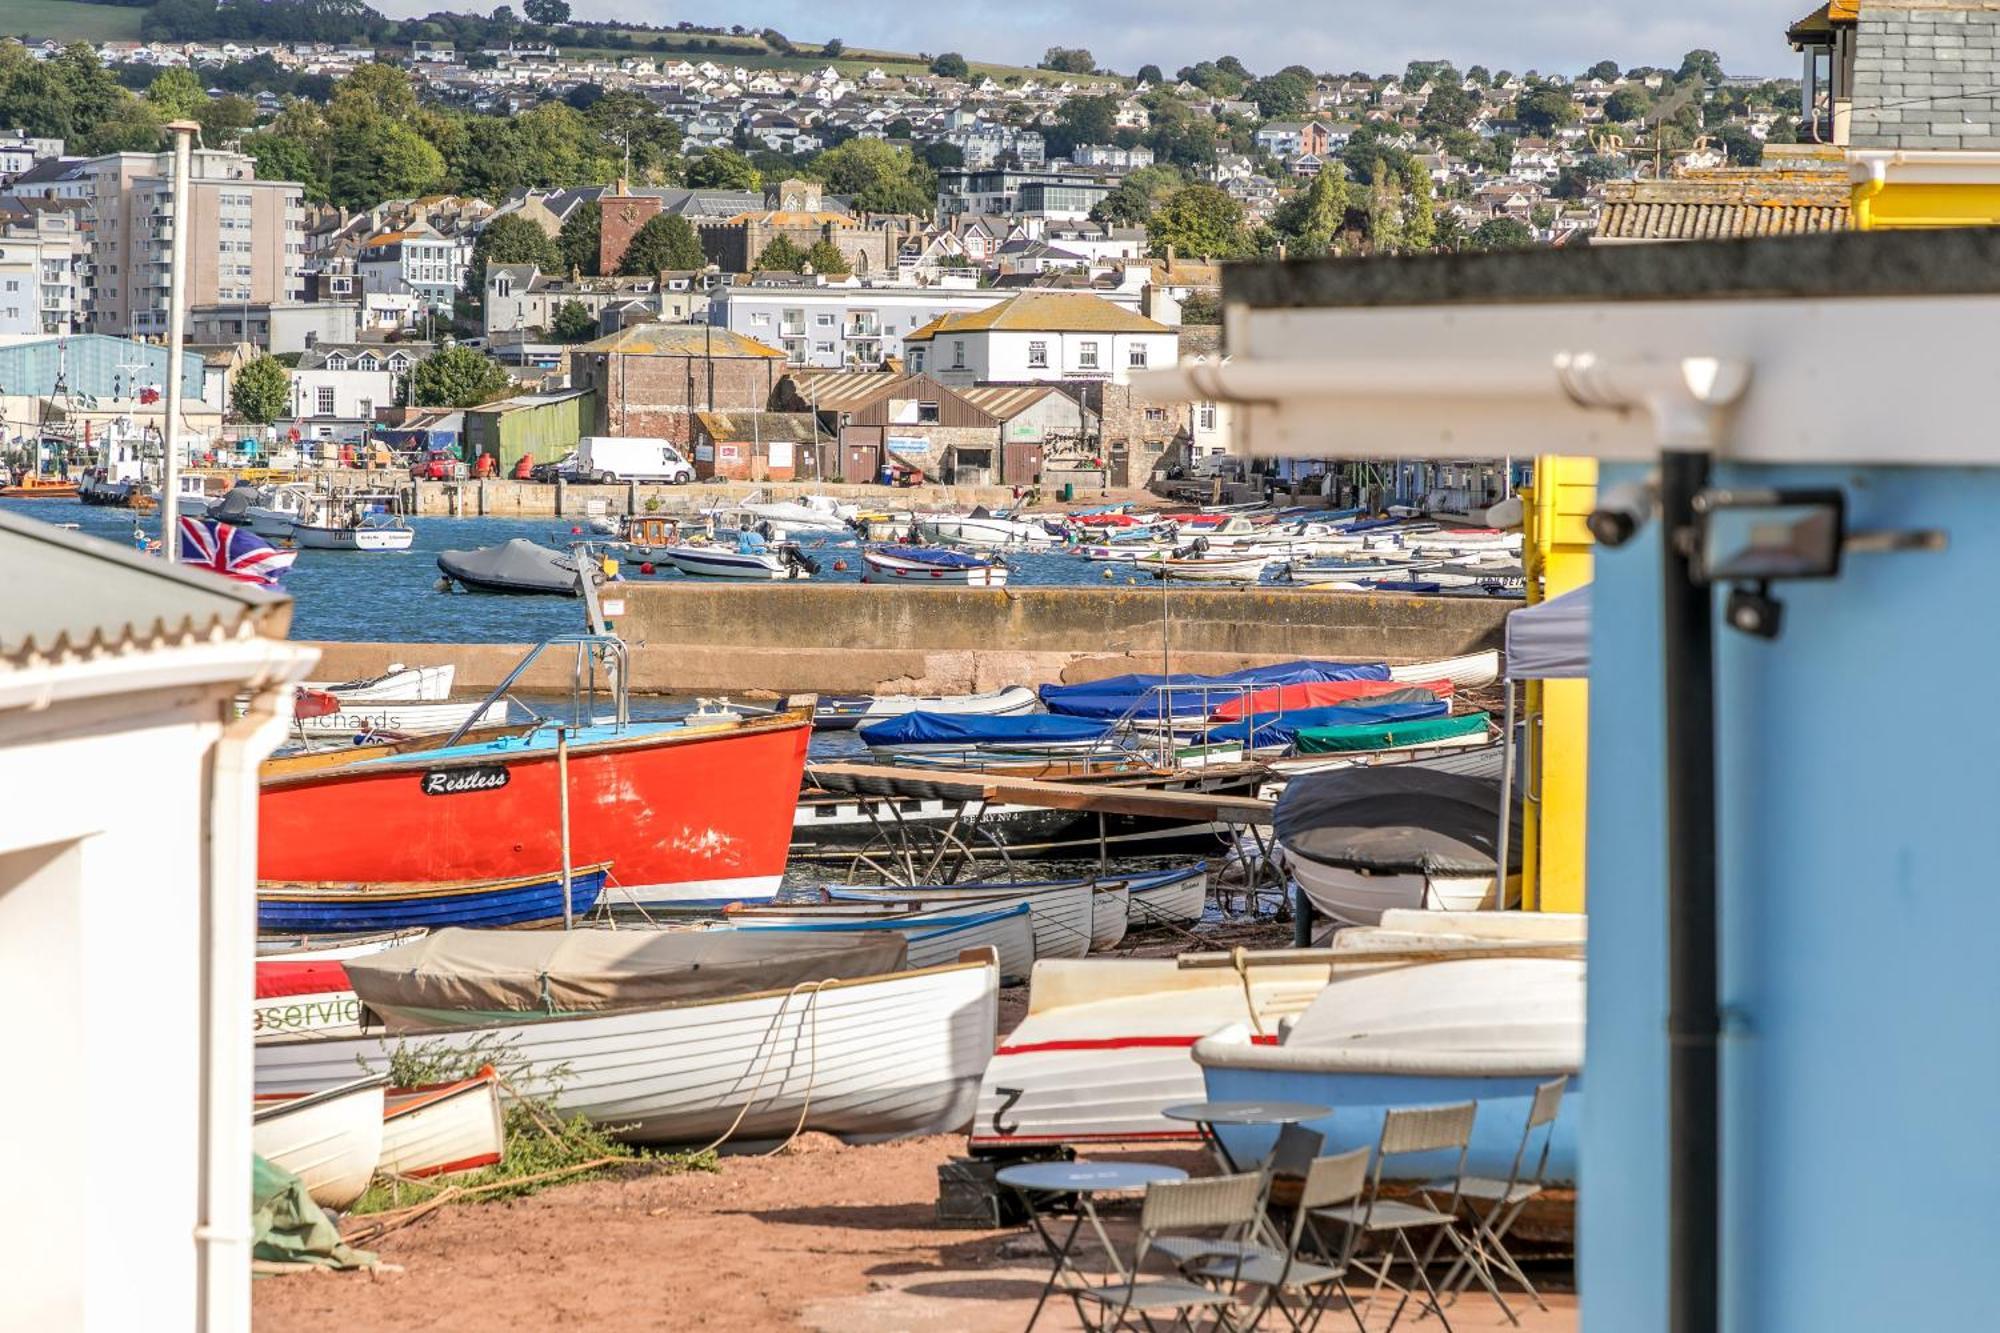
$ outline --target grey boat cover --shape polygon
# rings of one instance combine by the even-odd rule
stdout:
[[[578,591],[573,556],[538,545],[524,538],[514,538],[499,545],[466,551],[444,551],[437,558],[438,569],[451,577],[479,585],[574,595]]]
[[[447,928],[402,946],[342,962],[356,994],[393,1029],[437,1023],[437,1011],[463,1013],[467,1022],[481,1021],[474,1015],[547,1014],[620,1009],[717,1000],[830,979],[857,978],[901,970],[906,966],[907,945],[900,931],[817,933],[625,930],[521,931]],[[409,1011],[435,1011],[421,1019]]]
[[[1345,768],[1293,778],[1274,808],[1276,836],[1288,854],[1325,865],[1380,874],[1487,875],[1494,873],[1501,794],[1499,776],[1489,778],[1408,765]],[[1519,870],[1522,840],[1518,802],[1510,816],[1509,873]]]
[[[1592,585],[1586,584],[1544,602],[1512,612],[1506,619],[1505,634],[1506,675],[1509,680],[1539,680],[1588,678],[1591,652]]]
[[[249,509],[267,502],[270,497],[269,491],[255,486],[239,483],[211,506],[206,516],[212,519],[233,523],[245,520]]]

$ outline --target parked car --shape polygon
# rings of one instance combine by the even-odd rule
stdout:
[[[568,482],[578,481],[578,451],[572,450],[555,462],[535,463],[530,473],[530,480],[552,483],[559,479]]]
[[[447,454],[440,453],[418,460],[412,468],[412,478],[419,480],[465,480],[469,474],[469,469],[464,462]]]

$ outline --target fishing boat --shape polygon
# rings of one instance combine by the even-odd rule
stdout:
[[[918,712],[972,716],[1009,716],[1032,712],[1038,702],[1034,690],[1021,686],[1013,686],[976,694],[939,696],[894,695],[819,696],[812,719],[815,731],[847,730],[876,720]]]
[[[305,549],[375,552],[404,551],[410,549],[416,535],[400,515],[368,510],[359,512],[322,513],[315,522],[293,521],[289,532],[294,544]]]
[[[913,911],[977,908],[990,911],[1025,905],[1030,908],[1036,959],[1085,956],[1090,950],[1093,936],[1096,881],[1089,878],[1025,883],[978,883],[966,885],[891,886],[887,887],[844,885],[823,889],[824,900],[839,903],[893,903]]]
[[[1214,723],[1233,721],[1248,716],[1336,706],[1366,705],[1379,700],[1404,700],[1427,698],[1448,702],[1455,696],[1456,685],[1447,678],[1426,681],[1365,679],[1359,680],[1308,681],[1264,687],[1227,698],[1217,706],[1208,721]]]
[[[407,883],[291,882],[260,881],[257,892],[259,930],[287,932],[377,931],[419,926],[520,927],[563,923],[565,919],[563,875],[558,871],[502,879]],[[594,907],[607,881],[608,863],[574,867],[568,886],[569,916],[584,916]]]
[[[500,1162],[505,1150],[505,1133],[498,1074],[489,1064],[472,1077],[436,1086],[386,1089],[380,1172],[406,1177],[423,1178],[477,1169]]]
[[[252,1116],[252,1146],[256,1154],[300,1177],[313,1200],[325,1209],[345,1209],[365,1192],[382,1157],[386,1072],[353,1079],[351,1064],[306,1096],[260,1098]],[[339,1039],[323,1039],[328,1046],[339,1044]]]
[[[1582,1116],[1585,963],[1579,957],[1509,956],[1498,946],[1492,957],[1449,957],[1342,973],[1274,1042],[1239,1023],[1204,1036],[1192,1049],[1203,1074],[1204,1100],[1292,1101],[1336,1108],[1329,1116],[1305,1124],[1326,1137],[1323,1152],[1338,1153],[1375,1145],[1385,1110],[1472,1101],[1478,1107],[1465,1169],[1477,1175],[1508,1178],[1536,1087],[1559,1076],[1571,1080],[1550,1144],[1546,1175],[1551,1183],[1572,1184],[1577,1178],[1577,1130]],[[1221,1128],[1224,1145],[1247,1160],[1269,1149],[1274,1131]],[[1469,946],[1492,945],[1492,917],[1542,914],[1484,914],[1488,923],[1459,918]],[[1438,1175],[1436,1162],[1412,1161],[1417,1180]],[[1428,933],[1410,940],[1443,948],[1455,941]],[[1537,949],[1536,941],[1521,940],[1524,952]]]
[[[949,549],[902,546],[887,546],[862,550],[863,582],[929,584],[939,586],[1000,587],[1006,584],[1009,569],[1002,560]]]
[[[1000,980],[1004,985],[1026,980],[1035,959],[1031,906],[1025,902],[989,907],[969,905],[917,910],[895,903],[797,903],[781,907],[731,906],[724,919],[735,929],[839,932],[864,930],[894,930],[902,935],[908,946],[908,967],[917,968],[947,964],[969,949],[992,948],[997,955]]]
[[[1090,952],[1102,952],[1114,949],[1122,942],[1129,928],[1131,911],[1129,885],[1122,880],[1101,880],[1093,884]]]
[[[1391,578],[1418,573],[1435,567],[1436,562],[1414,559],[1375,559],[1341,560],[1337,559],[1292,565],[1280,576],[1292,582],[1313,585],[1354,583],[1371,578]]]
[[[1411,763],[1393,766],[1352,767],[1301,775],[1288,784],[1273,813],[1276,837],[1294,881],[1316,910],[1342,923],[1373,924],[1389,909],[1408,908],[1466,911],[1505,905],[1496,900],[1516,893],[1521,840],[1518,802],[1509,814],[1512,830],[1504,878],[1495,861],[1501,806],[1500,778],[1477,776]]]
[[[335,683],[309,682],[301,688],[317,689],[334,695],[344,703],[382,700],[439,702],[449,699],[455,676],[455,665],[410,668],[397,661],[379,675]]]
[[[296,729],[304,736],[364,736],[382,734],[414,736],[448,733],[468,725],[504,725],[512,719],[512,706],[506,699],[488,705],[476,700],[434,703],[394,700],[343,702],[336,696],[327,696],[334,699],[333,710],[308,716],[302,708],[295,716]]]
[[[905,942],[895,932],[661,931],[585,930],[559,933],[446,931],[349,966],[362,1000],[389,1025],[386,1035],[268,1040],[257,1045],[257,1086],[261,1093],[305,1092],[337,1084],[359,1066],[382,1071],[396,1046],[413,1041],[451,1051],[502,1047],[519,1066],[508,1078],[525,1093],[547,1093],[562,1116],[582,1115],[623,1138],[649,1144],[771,1140],[804,1130],[868,1139],[953,1131],[966,1124],[997,1029],[997,969],[988,952],[924,970],[905,967]]]
[[[975,1152],[1065,1144],[1197,1140],[1196,1126],[1160,1114],[1168,1106],[1205,1100],[1202,1073],[1191,1057],[1196,1041],[1233,1023],[1245,1023],[1274,1041],[1280,1022],[1305,1010],[1332,978],[1326,962],[1260,967],[1241,975],[1232,969],[1183,970],[1170,959],[1038,960],[1031,982],[1027,1015],[996,1050],[983,1078],[970,1143]]]
[[[593,564],[580,567],[575,554],[553,550],[522,538],[514,538],[495,546],[466,550],[443,551],[435,561],[441,573],[440,587],[447,591],[454,583],[468,592],[496,594],[580,596],[579,578],[586,575],[601,583],[605,576]]]
[[[639,901],[726,901],[770,898],[782,877],[810,729],[807,709],[712,723],[628,722],[622,642],[606,636],[568,636],[533,649],[488,698],[502,697],[545,649],[575,647],[581,658],[615,653],[615,707],[609,722],[583,717],[572,731],[543,725],[524,735],[383,754],[342,765],[263,773],[259,813],[259,879],[288,882],[405,883],[509,879],[526,866],[556,867],[565,861],[562,774],[567,773],[568,848],[571,865],[615,864],[622,889]]]
[[[1075,753],[1107,748],[1113,725],[1101,720],[1040,714],[972,715],[917,710],[869,722],[858,728],[859,739],[878,755],[961,753],[985,750],[1002,750],[1012,753]]]
[[[660,548],[656,554],[684,574],[695,577],[760,580],[783,580],[808,578],[820,571],[817,562],[790,543],[769,543],[758,533],[746,530],[737,534],[733,544],[677,545]]]
[[[19,480],[10,484],[0,484],[0,498],[13,499],[79,499],[79,485],[66,478],[36,474],[24,474]]]
[[[1037,691],[1045,707],[1054,714],[1109,719],[1169,716],[1204,718],[1267,687],[1306,683],[1368,680],[1386,681],[1396,677],[1396,670],[1381,663],[1348,663],[1312,660],[1296,660],[1213,675],[1178,673],[1170,675],[1130,674],[1076,684],[1046,684]],[[1444,662],[1427,674],[1411,674],[1409,680],[1457,679]],[[1497,673],[1497,660],[1489,664]]]
[[[311,521],[320,503],[312,486],[302,483],[292,483],[273,487],[259,488],[244,515],[254,533],[269,539],[277,539],[289,536],[295,523]]]

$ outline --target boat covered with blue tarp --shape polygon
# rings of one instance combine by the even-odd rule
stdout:
[[[1369,699],[1365,704],[1336,705],[1257,714],[1209,729],[1203,738],[1208,741],[1241,741],[1254,746],[1290,745],[1301,729],[1352,726],[1371,726],[1446,717],[1451,705],[1424,691],[1410,691],[1421,697],[1404,700]]]
[[[1234,696],[1233,686],[1258,687],[1352,680],[1389,680],[1391,671],[1384,663],[1346,663],[1312,660],[1299,660],[1213,675],[1182,673],[1170,675],[1129,674],[1076,685],[1045,685],[1039,690],[1043,704],[1053,713],[1080,717],[1117,718],[1128,714],[1158,716],[1164,711],[1174,716],[1199,716],[1213,711]]]
[[[1112,730],[1110,721],[1039,714],[988,716],[915,711],[861,727],[857,735],[870,748],[921,746],[940,747],[998,746],[1015,748],[1083,744],[1100,740]]]

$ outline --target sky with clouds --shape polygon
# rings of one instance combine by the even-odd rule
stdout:
[[[904,0],[858,0],[836,17],[831,6],[794,0],[704,0],[671,6],[636,4],[629,0],[571,0],[578,18],[775,26],[800,41],[841,37],[850,46],[905,51],[957,50],[975,58],[1031,64],[1051,45],[1086,46],[1101,64],[1126,73],[1149,61],[1171,71],[1201,59],[1233,54],[1261,73],[1294,63],[1337,72],[1398,70],[1412,58],[1441,58],[1521,71],[1574,72],[1607,57],[1626,65],[1675,65],[1690,47],[1715,49],[1729,72],[1791,76],[1799,63],[1782,36],[1787,24],[1814,8],[1812,0],[1573,0],[1563,5],[1540,0],[1272,0],[1254,4],[1231,0],[1013,0],[990,6],[920,5]],[[383,12],[401,16],[466,6],[447,0],[374,0]]]

